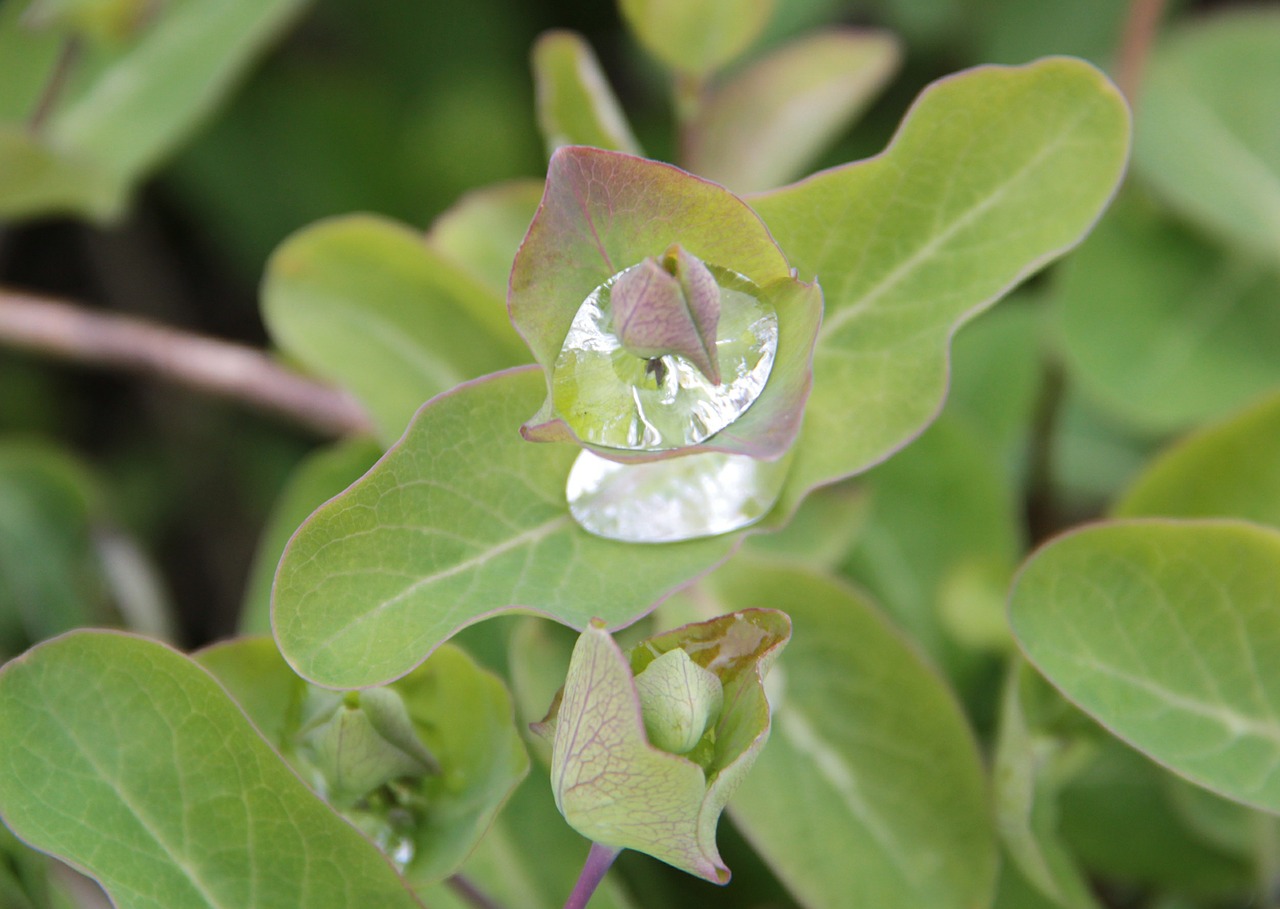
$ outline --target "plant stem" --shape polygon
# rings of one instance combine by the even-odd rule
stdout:
[[[621,851],[621,848],[604,846],[598,843],[593,843],[587,857],[582,870],[572,892],[564,905],[564,909],[584,909],[603,878]]]
[[[39,133],[49,118],[66,84],[68,78],[76,62],[79,58],[82,46],[79,37],[69,37],[62,44],[50,75],[43,88],[27,121],[27,128],[32,133]]]
[[[502,909],[501,905],[484,893],[469,879],[461,874],[455,874],[446,879],[445,883],[451,889],[465,902],[477,909]]]
[[[1167,0],[1131,0],[1115,64],[1116,83],[1132,106],[1136,102],[1149,53],[1167,5]]]
[[[266,353],[249,347],[189,333],[131,317],[95,312],[77,305],[0,287],[0,345],[29,350],[96,367],[109,367],[160,378],[212,395],[237,400],[284,417],[326,435],[346,435],[370,432],[372,424],[360,405],[348,393],[303,376],[274,362]]]

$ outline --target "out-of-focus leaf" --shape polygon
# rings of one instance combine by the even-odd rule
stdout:
[[[871,507],[871,497],[864,485],[838,484],[815,491],[807,497],[785,527],[774,532],[749,536],[745,544],[748,551],[765,553],[775,558],[806,565],[821,571],[834,571],[847,557],[867,525]]]
[[[65,29],[93,41],[107,43],[118,43],[132,35],[160,5],[160,0],[33,0],[25,15],[26,20],[35,27]]]
[[[0,59],[5,61],[5,78],[0,79],[0,122],[11,124],[30,121],[48,80],[49,75],[64,45],[64,37],[56,33],[32,30],[24,20],[28,4],[21,2],[0,3]]]
[[[0,671],[0,815],[22,839],[96,876],[118,906],[139,909],[216,909],[377,906],[411,908],[419,905],[378,850],[330,810],[288,768],[207,671],[163,645],[116,633],[76,632],[39,646]]]
[[[948,672],[959,672],[972,658],[972,654],[957,647],[944,624],[940,609],[944,581],[961,566],[985,564],[1007,583],[1012,576],[1020,550],[1019,515],[1010,491],[1002,481],[1000,466],[975,432],[956,420],[943,417],[900,454],[867,474],[865,481],[870,510],[856,546],[844,564],[844,571],[872,592],[890,615]],[[1002,594],[998,592],[986,611],[1000,614]]]
[[[57,450],[41,444],[11,442],[0,448],[0,652],[8,652],[79,626],[99,624],[109,619],[108,592],[94,548],[91,531],[100,505],[94,483],[81,467]]]
[[[1280,643],[1280,532],[1243,522],[1146,520],[1097,525],[1060,537],[1040,550],[1022,570],[1011,593],[1010,618],[1017,639],[1035,666],[1070,699],[1117,735],[1172,770],[1220,794],[1266,810],[1280,809],[1280,722],[1272,705],[1280,701],[1280,665],[1271,657]]]
[[[625,21],[644,47],[657,58],[677,71],[702,78],[733,59],[748,48],[762,32],[773,11],[774,0],[620,0],[619,6]]]
[[[351,439],[310,454],[296,469],[278,498],[262,532],[246,587],[246,594],[238,627],[243,634],[270,634],[270,609],[271,589],[276,569],[288,540],[308,516],[326,501],[342,492],[368,470],[382,453],[381,447],[368,439]]]
[[[1132,426],[1150,432],[1176,430],[1226,413],[1280,382],[1280,275],[1259,263],[1209,247],[1188,231],[1132,204],[1117,207],[1066,265],[1056,298],[1063,343],[1071,373],[1085,391]]]
[[[564,145],[584,145],[641,155],[639,146],[591,48],[579,34],[566,31],[552,31],[542,35],[534,45],[532,60],[536,86],[538,121],[549,153]]]
[[[1019,64],[1047,54],[1062,54],[1081,57],[1099,66],[1108,67],[1121,34],[1128,5],[1110,0],[1078,0],[1070,4],[1045,4],[1027,3],[1022,0],[982,0],[982,2],[963,4],[964,27],[957,30],[963,34],[969,59],[988,63]]]
[[[727,809],[740,830],[801,903],[814,909],[868,905],[881,909],[984,906],[994,886],[996,849],[984,774],[972,735],[953,695],[910,645],[852,589],[808,570],[754,558],[741,558],[713,574],[699,589],[700,608],[717,611],[764,605],[785,609],[793,618],[793,640],[770,673],[766,686],[774,713],[773,735]]]
[[[810,35],[785,46],[715,88],[689,129],[683,162],[690,171],[722,184],[736,192],[754,192],[773,188],[797,177],[867,107],[897,70],[901,52],[897,40],[889,33],[848,29]]]
[[[1060,828],[1063,841],[1089,873],[1127,884],[1174,890],[1186,893],[1241,897],[1257,879],[1248,861],[1205,840],[1186,824],[1168,798],[1166,773],[1136,752],[1110,737],[1104,739],[1095,759],[1064,787],[1059,796]]]
[[[545,775],[536,772],[518,788],[490,830],[462,869],[465,878],[498,905],[522,909],[560,909],[574,886],[590,844],[570,828],[557,811]],[[614,873],[606,876],[588,904],[589,909],[638,909]],[[474,903],[464,899],[446,884],[419,889],[419,895],[429,906],[441,909],[473,909]]]
[[[1005,848],[1023,878],[1040,893],[1064,909],[1097,909],[1098,904],[1091,894],[1086,880],[1058,836],[1056,802],[1061,773],[1056,764],[1062,763],[1070,742],[1057,741],[1036,725],[1024,697],[1039,679],[1017,658],[1010,665],[1001,702],[999,728],[993,769],[997,825]]]
[[[1280,395],[1273,395],[1224,422],[1203,428],[1166,451],[1143,472],[1116,505],[1112,513],[1121,518],[1152,516],[1196,518],[1227,517],[1248,520],[1280,528],[1280,407]]]
[[[105,45],[91,49],[76,64],[75,88],[58,101],[39,135],[42,144],[73,161],[84,161],[82,194],[77,198],[65,191],[47,198],[43,210],[80,213],[100,220],[120,213],[134,184],[168,155],[229,92],[236,79],[306,4],[303,0],[168,0],[131,41],[118,46]],[[20,213],[29,214],[36,210],[29,206]]]
[[[518,370],[474,382],[438,398],[422,409],[403,439],[350,491],[320,508],[290,541],[275,582],[274,625],[283,654],[303,676],[330,687],[360,687],[382,683],[405,674],[458,629],[508,608],[539,612],[581,629],[595,616],[614,626],[627,626],[673,589],[711,568],[733,550],[738,538],[732,535],[678,544],[635,546],[600,539],[578,528],[567,511],[564,484],[577,449],[561,445],[530,445],[521,439],[516,428],[532,410],[545,387],[537,370]]]
[[[96,170],[92,159],[80,159],[71,154],[52,149],[37,140],[30,132],[18,127],[0,125],[0,219],[14,219],[41,213],[74,211],[81,210],[94,214],[109,212],[114,202],[112,192],[102,174]]]
[[[513,260],[541,200],[543,183],[537,180],[519,180],[471,191],[433,222],[426,238],[428,245],[471,272],[501,298],[505,299]]]
[[[528,770],[528,757],[513,723],[511,699],[500,679],[479,667],[458,647],[446,646],[438,649],[426,663],[388,688],[401,698],[415,733],[441,767],[441,775],[425,775],[416,787],[425,805],[420,822],[396,833],[412,844],[402,875],[416,890],[455,872],[489,827],[501,806]],[[296,765],[301,703],[307,687],[289,668],[270,639],[248,638],[217,645],[198,654],[196,659],[216,676],[271,744]]]
[[[1280,108],[1280,16],[1275,9],[1258,8],[1188,21],[1170,34],[1151,60],[1139,102],[1135,149],[1135,170],[1172,205],[1230,242],[1280,265],[1280,129],[1274,112]]]
[[[934,418],[946,393],[949,341],[957,327],[1083,237],[1109,200],[1122,174],[1128,151],[1129,121],[1125,101],[1099,71],[1076,59],[1050,59],[1019,68],[982,67],[933,84],[916,101],[888,150],[874,158],[827,171],[751,200],[802,277],[816,277],[825,291],[826,311],[814,363],[814,385],[785,502],[797,499],[812,487],[864,470],[903,445]]]
[[[276,343],[316,372],[350,389],[372,414],[385,444],[397,438],[422,402],[466,380],[519,363],[528,358],[507,319],[501,302],[488,288],[429,248],[418,233],[396,223],[369,216],[348,216],[311,225],[284,242],[270,261],[263,289],[263,315]]]

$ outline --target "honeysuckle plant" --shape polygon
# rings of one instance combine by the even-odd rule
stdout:
[[[826,144],[872,104],[917,36],[839,27],[785,39],[750,57],[774,4],[625,0],[619,12],[670,87],[676,132],[669,142],[631,124],[586,39],[559,29],[537,40],[531,62],[546,174],[474,191],[423,231],[372,214],[333,216],[288,236],[266,265],[261,312],[283,362],[332,383],[358,405],[357,432],[305,461],[268,522],[237,638],[187,655],[136,633],[63,631],[110,617],[160,638],[124,574],[92,476],[31,443],[0,445],[0,647],[16,655],[0,672],[0,905],[60,909],[64,889],[32,846],[95,878],[121,909],[390,906],[507,907],[703,905],[699,881],[736,883],[720,899],[820,909],[1083,909],[1246,904],[1275,880],[1277,538],[1274,181],[1280,162],[1272,133],[1280,28],[1270,12],[1239,13],[1173,33],[1154,58],[1139,98],[1133,179],[1080,250],[1044,279],[1027,280],[1085,238],[1112,202],[1129,161],[1131,108],[1102,71],[1076,57],[1014,52],[925,86],[879,155],[814,171]],[[298,3],[39,2],[30,57],[53,62],[63,38],[90,59],[29,123],[13,118],[14,86],[0,87],[0,215],[68,211],[105,219]],[[1110,501],[1104,520],[1056,537],[1018,566],[1035,542]],[[0,7],[0,59],[18,59],[14,7]],[[1142,468],[1163,435],[1200,428]],[[185,79],[168,82],[164,67],[189,58]]]

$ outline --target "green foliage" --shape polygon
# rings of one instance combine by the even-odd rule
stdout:
[[[1010,0],[874,0],[846,28],[833,0],[619,0],[628,39],[594,18],[534,37],[532,12],[506,1],[318,7],[234,100],[229,92],[302,2],[40,0],[0,6],[0,216],[15,223],[15,276],[40,270],[21,219],[60,212],[102,221],[141,206],[127,246],[150,269],[149,232],[223,252],[215,268],[254,278],[267,253],[261,312],[280,361],[359,402],[375,436],[342,439],[298,460],[263,528],[238,528],[220,560],[231,566],[259,538],[237,624],[248,636],[184,655],[136,635],[66,630],[101,623],[172,637],[139,543],[189,561],[187,535],[151,514],[182,457],[96,410],[130,454],[95,442],[91,467],[40,441],[0,443],[0,653],[0,700],[0,904],[17,909],[81,909],[61,859],[97,878],[120,908],[301,905],[583,908],[606,859],[630,849],[591,897],[592,907],[790,905],[813,909],[1232,909],[1275,902],[1280,688],[1280,437],[1276,121],[1280,19],[1267,9],[1170,18],[1144,67],[1124,5],[1091,0],[1054,10]],[[5,421],[80,434],[85,409],[30,416],[64,391],[21,361],[5,362]],[[303,444],[293,436],[234,456],[254,479],[225,497],[258,517]],[[1120,66],[1135,97],[1135,167],[1122,191],[1131,131],[1128,105],[1097,68],[1066,53]],[[231,628],[193,598],[183,615],[188,644]],[[208,581],[203,562],[170,566],[184,600]],[[87,291],[114,303],[119,274],[92,266]],[[1094,232],[1060,268],[1036,274]]]
[[[42,645],[0,672],[0,733],[7,746],[0,758],[0,811],[16,834],[38,848],[52,850],[95,876],[119,906],[132,908],[295,907],[302,893],[310,906],[418,906],[379,850],[338,817],[288,769],[211,676],[194,663],[162,645],[120,634],[79,632]]]

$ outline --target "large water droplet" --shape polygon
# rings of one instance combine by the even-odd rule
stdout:
[[[620,464],[583,450],[569,473],[566,491],[571,514],[583,528],[596,535],[625,542],[646,543],[675,542],[726,533],[750,525],[767,514],[777,500],[787,473],[790,457],[768,462],[746,456],[714,452],[701,452],[682,457],[637,464]]]
[[[614,332],[609,289],[625,271],[613,276],[589,295],[576,314],[553,369],[552,394],[556,412],[583,442],[604,448],[633,451],[659,451],[687,447],[705,441],[738,419],[761,394],[772,370],[778,342],[778,318],[772,306],[760,298],[760,289],[742,275],[708,264],[721,289],[716,345],[721,382],[718,386],[682,354],[670,354],[649,360],[627,352]]]

